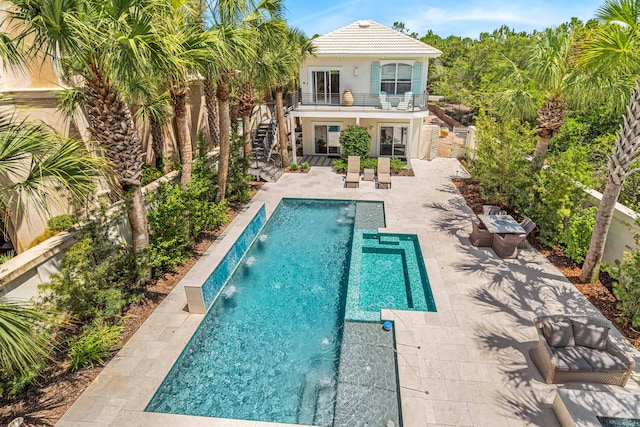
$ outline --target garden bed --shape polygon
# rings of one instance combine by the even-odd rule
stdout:
[[[12,398],[0,398],[0,426],[6,425],[16,417],[24,417],[25,421],[24,426],[53,426],[70,407],[80,395],[98,375],[103,367],[84,368],[72,373],[66,372],[67,355],[65,351],[57,351],[53,356],[53,362],[42,371],[35,383],[30,385],[20,394]],[[243,208],[245,204],[230,202],[229,223],[216,230],[202,232],[193,248],[193,257],[171,271],[155,279],[147,285],[144,298],[137,303],[131,304],[125,312],[124,330],[117,347],[112,350],[111,355],[115,355],[134,334],[143,323],[205,252]],[[251,183],[253,197],[263,183]]]
[[[547,247],[533,236],[528,239],[531,245],[544,255],[598,310],[617,327],[616,328],[640,351],[640,333],[632,328],[630,324],[621,319],[617,306],[617,300],[611,291],[612,281],[607,272],[601,272],[599,280],[593,283],[582,283],[579,278],[582,267],[566,256],[559,247]],[[480,183],[471,179],[454,178],[453,182],[474,212],[481,213],[484,202],[480,192]]]

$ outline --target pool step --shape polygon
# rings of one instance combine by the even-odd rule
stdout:
[[[310,425],[330,426],[333,424],[335,391],[335,383],[327,384],[319,384],[317,376],[312,373],[305,378],[305,384],[300,397],[301,401],[298,409],[297,424]]]
[[[379,234],[379,238],[378,239],[380,244],[393,245],[398,245],[400,244],[400,240],[398,236],[391,235]]]

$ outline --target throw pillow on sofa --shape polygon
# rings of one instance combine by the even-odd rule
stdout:
[[[566,321],[551,322],[551,321],[543,323],[543,332],[548,344],[552,347],[571,347],[575,345],[573,327],[570,321],[566,320]]]
[[[606,350],[609,328],[604,326],[600,326],[592,324],[587,324],[575,321],[572,321],[574,339],[576,345],[601,350]]]

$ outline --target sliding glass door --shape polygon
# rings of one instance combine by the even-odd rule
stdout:
[[[379,143],[379,155],[392,157],[405,158],[406,154],[406,147],[408,139],[408,127],[406,126],[382,125],[384,126],[380,126]]]
[[[339,70],[322,70],[320,71],[312,71],[313,96],[315,104],[325,104],[340,105],[340,74]]]

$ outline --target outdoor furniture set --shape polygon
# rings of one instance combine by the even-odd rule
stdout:
[[[471,244],[477,247],[492,247],[495,252],[499,257],[511,259],[518,257],[518,248],[526,248],[526,238],[537,225],[531,219],[526,218],[520,223],[497,206],[484,205],[483,208],[483,215],[479,215],[477,218],[479,222],[473,217],[471,221],[472,225],[472,231],[469,237]]]
[[[348,158],[347,173],[345,179],[345,187],[351,187],[355,188],[359,187],[360,177],[360,156],[349,156]],[[377,178],[377,188],[383,188],[387,189],[391,188],[391,176],[390,159],[386,157],[378,157]],[[364,180],[374,180],[374,173],[373,169],[364,169]]]

